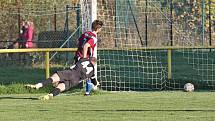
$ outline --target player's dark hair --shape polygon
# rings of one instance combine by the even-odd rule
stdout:
[[[94,20],[92,24],[92,28],[91,26],[92,31],[96,31],[96,30],[101,28],[103,26],[103,22],[99,20]]]

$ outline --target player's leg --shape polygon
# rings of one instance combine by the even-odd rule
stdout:
[[[91,80],[90,78],[86,80],[85,94],[85,96],[89,96],[91,91],[94,90],[94,85]]]
[[[86,96],[90,95],[90,92],[93,90],[97,90],[98,86],[100,85],[98,81],[97,82],[96,78],[92,78],[94,79],[87,79],[86,82],[85,95]]]
[[[38,89],[45,86],[46,86],[50,84],[55,84],[59,82],[60,80],[60,78],[56,72],[55,74],[54,74],[49,78],[45,80],[42,80],[42,81],[38,83],[33,85],[31,84],[24,85],[28,88]]]
[[[39,97],[40,100],[49,100],[53,98],[53,97],[58,95],[62,92],[65,91],[66,87],[65,83],[59,83],[56,88],[53,89],[49,94]]]

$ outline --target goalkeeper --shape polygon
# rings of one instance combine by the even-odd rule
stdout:
[[[24,86],[28,88],[38,89],[42,87],[46,86],[50,84],[57,86],[48,94],[39,98],[41,100],[48,100],[59,94],[64,91],[68,90],[73,87],[78,85],[83,80],[89,78],[93,78],[94,76],[94,65],[95,65],[97,60],[96,59],[95,57],[91,57],[87,60],[88,59],[81,59],[74,65],[67,70],[59,71],[58,71],[55,73],[49,78],[38,83],[34,85],[28,84]],[[93,87],[91,88],[96,89],[97,85],[97,81],[94,79],[92,79]]]

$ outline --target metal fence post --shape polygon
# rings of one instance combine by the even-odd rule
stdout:
[[[50,68],[49,65],[49,51],[46,51],[45,54],[45,66],[46,74],[46,78],[49,78],[50,74],[49,69]]]
[[[173,4],[172,0],[171,0],[170,7],[170,39],[171,43],[170,43],[172,47],[173,45]]]
[[[169,80],[172,79],[172,51],[169,47],[168,52],[168,78]]]
[[[202,0],[202,46],[204,46],[205,36],[205,0]]]
[[[79,27],[81,22],[80,18],[81,20],[81,7],[80,6],[82,5],[78,4],[77,3],[76,12],[76,17],[77,25],[76,25],[78,29],[77,34],[78,32],[77,36],[78,38],[81,34],[80,27]]]

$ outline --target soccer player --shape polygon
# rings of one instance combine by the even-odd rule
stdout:
[[[75,59],[75,64],[79,59],[84,58],[95,57],[96,55],[95,56],[95,51],[94,51],[97,46],[96,47],[97,43],[97,34],[100,32],[103,25],[103,22],[99,20],[94,20],[91,26],[92,31],[90,31],[84,32],[78,40],[78,48],[75,54],[74,61]],[[91,87],[91,80],[93,79],[87,79],[86,84],[86,90],[85,94],[86,96],[90,94],[90,89],[91,91],[90,85]],[[98,81],[97,84],[99,85]]]
[[[75,54],[74,60],[75,58],[75,64],[79,59],[83,58],[87,58],[96,56],[94,51],[97,43],[97,34],[100,32],[103,25],[103,22],[99,20],[95,20],[92,24],[91,27],[92,31],[90,31],[84,32],[78,40],[78,45],[77,43],[78,48]]]
[[[95,65],[97,60],[96,59],[95,57],[91,57],[88,59],[81,59],[74,65],[68,70],[58,71],[55,73],[49,78],[38,83],[34,85],[29,84],[25,85],[27,88],[31,88],[38,89],[45,86],[50,85],[48,84],[56,85],[56,87],[48,94],[39,98],[41,100],[48,100],[59,94],[64,91],[68,90],[73,87],[77,86],[81,81],[94,76],[94,65]],[[94,87],[91,88],[96,88],[97,82],[95,79],[93,83],[92,81]]]

